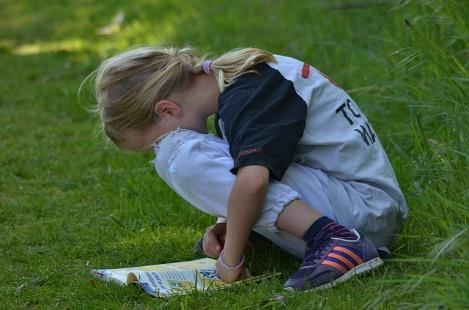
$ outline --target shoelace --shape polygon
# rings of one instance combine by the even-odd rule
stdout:
[[[331,249],[330,240],[331,234],[327,231],[320,231],[316,237],[312,241],[310,246],[308,246],[305,252],[308,255],[305,255],[304,260],[302,266],[317,262],[321,259],[323,255]],[[313,249],[317,249],[311,252],[309,251]]]
[[[329,251],[329,247],[322,249],[314,251],[314,252],[306,257],[305,256],[304,263],[301,265],[310,265],[311,263],[315,263],[319,262],[322,258],[323,254]]]

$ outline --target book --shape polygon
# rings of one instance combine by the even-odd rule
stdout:
[[[125,268],[111,269],[93,269],[92,274],[99,279],[104,281],[113,282],[121,285],[136,284],[143,288],[144,291],[153,296],[158,297],[169,297],[172,295],[183,295],[191,293],[195,291],[203,291],[222,288],[231,285],[222,281],[216,274],[216,260],[209,258],[204,258],[195,260],[155,265]],[[266,278],[273,275],[254,277],[253,278],[247,270],[241,282]]]

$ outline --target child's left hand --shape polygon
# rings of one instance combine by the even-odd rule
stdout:
[[[217,274],[223,282],[229,283],[233,282],[237,280],[244,274],[245,270],[244,262],[234,269],[230,268],[223,263],[222,262],[222,255],[220,255],[217,260],[216,265],[216,270]]]

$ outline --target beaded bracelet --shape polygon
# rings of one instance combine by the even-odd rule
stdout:
[[[244,253],[241,260],[240,263],[235,266],[230,266],[225,263],[224,264],[223,258],[224,252],[224,248],[221,252],[220,257],[220,264],[225,268],[229,270],[235,270],[242,266],[244,263]]]

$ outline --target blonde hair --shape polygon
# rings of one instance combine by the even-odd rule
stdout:
[[[95,110],[99,114],[103,131],[115,144],[120,145],[124,140],[124,131],[128,129],[142,130],[147,128],[158,121],[153,108],[158,101],[166,98],[175,92],[183,90],[190,82],[191,77],[203,72],[203,66],[206,56],[199,57],[197,51],[191,47],[181,48],[142,47],[124,52],[104,60],[96,71],[95,84],[95,95],[97,102],[97,106]],[[249,72],[256,72],[253,68],[257,64],[267,62],[275,62],[274,56],[266,51],[254,48],[243,48],[230,51],[213,60],[211,64],[211,71],[216,79],[221,92],[239,76]]]

